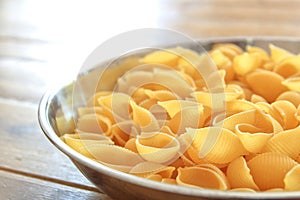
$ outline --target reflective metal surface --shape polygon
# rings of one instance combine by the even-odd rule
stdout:
[[[300,199],[300,192],[285,192],[251,193],[213,190],[207,189],[199,189],[155,182],[124,173],[107,167],[85,157],[75,151],[65,144],[59,137],[55,121],[55,117],[58,110],[62,110],[64,115],[67,116],[72,112],[72,107],[67,103],[69,98],[72,98],[73,84],[63,86],[56,90],[48,91],[41,100],[39,107],[38,116],[41,128],[49,140],[61,151],[69,157],[83,174],[103,192],[116,199],[150,199],[148,200],[184,199],[189,200],[198,199]],[[231,42],[236,44],[243,48],[247,45],[254,45],[266,49],[270,43],[277,45],[290,51],[296,53],[300,53],[300,38],[215,38],[217,39],[198,40],[208,50],[214,43],[223,42]]]

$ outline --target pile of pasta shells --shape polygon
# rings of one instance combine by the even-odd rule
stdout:
[[[180,47],[150,52],[139,59],[138,65],[130,66],[115,82],[114,87],[109,90],[95,92],[84,107],[78,108],[76,123],[70,132],[64,129],[64,121],[57,117],[57,125],[62,134],[62,140],[79,153],[111,168],[130,174],[159,182],[201,188],[250,192],[269,191],[295,191],[300,190],[300,88],[300,56],[279,47],[270,44],[268,51],[254,46],[247,46],[244,50],[232,43],[215,44],[207,54],[199,54],[191,50]],[[202,70],[206,70],[207,75],[203,75]]]

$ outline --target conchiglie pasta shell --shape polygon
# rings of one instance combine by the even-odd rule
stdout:
[[[228,43],[220,43],[222,44],[218,44],[214,45],[212,49],[214,50],[218,50],[220,51],[231,60],[232,60],[238,55],[242,54],[243,52],[243,50],[241,48],[234,44]]]
[[[256,191],[252,189],[248,188],[233,188],[235,189],[231,189],[230,191],[237,192],[250,192],[255,193]]]
[[[258,110],[259,108],[258,106],[251,102],[244,100],[234,100],[226,102],[226,113],[228,113],[228,115],[231,115],[245,111],[252,110]]]
[[[162,106],[167,112],[172,119],[174,117],[176,113],[180,112],[183,108],[190,106],[197,106],[202,107],[202,104],[197,103],[197,102],[182,100],[170,100],[166,101],[162,101],[164,102],[158,101],[158,105]]]
[[[102,115],[96,114],[86,114],[88,115],[84,115],[78,119],[77,128],[79,130],[84,132],[97,133],[103,133],[108,136],[111,134],[111,128],[112,124],[109,118],[106,117]]]
[[[183,109],[179,112],[177,112],[175,116],[171,119],[167,125],[169,126],[173,133],[178,134],[184,133],[186,131],[186,127],[196,128],[201,127],[203,127],[206,117],[203,112],[203,107],[201,106],[191,106]]]
[[[138,131],[136,126],[134,125],[132,121],[122,121],[124,122],[117,123],[112,126],[112,131],[113,140],[117,142],[115,143],[120,146],[124,146],[127,141],[128,141],[130,136],[136,136]]]
[[[111,145],[104,144],[100,145],[91,145],[87,146],[87,149],[91,155],[95,158],[95,160],[107,166],[120,171],[126,172],[130,172],[131,169],[138,164],[145,161],[140,157],[140,155],[125,148],[120,147],[115,145]]]
[[[297,108],[290,102],[288,101],[280,100],[275,102],[271,104],[271,106],[275,112],[276,113],[278,113],[278,118],[280,118],[281,124],[284,129],[290,129],[294,128],[298,125],[298,121],[296,117]]]
[[[179,98],[176,94],[171,92],[167,90],[158,90],[156,91],[148,90],[146,88],[145,93],[150,99],[154,99],[160,101],[162,101],[175,100]]]
[[[293,54],[284,49],[283,49],[272,44],[269,45],[269,46],[271,57],[271,59],[275,61],[275,62],[279,62],[288,57],[293,56]]]
[[[138,164],[131,169],[130,173],[133,174],[144,177],[149,175],[152,174],[158,174],[163,178],[171,178],[172,175],[175,169],[175,167],[162,165],[162,164],[151,162],[146,161]]]
[[[190,148],[195,148],[197,154],[188,154],[192,157],[197,157],[202,158],[212,163],[221,164],[229,163],[230,162],[239,156],[247,154],[247,152],[244,148],[237,136],[231,131],[227,129],[220,128],[214,127],[206,127],[208,128],[194,129],[187,129],[187,134],[189,134],[192,139],[192,143]]]
[[[233,67],[236,74],[240,75],[244,75],[254,70],[259,67],[262,63],[262,61],[259,55],[255,54],[252,54],[244,53],[233,58]]]
[[[260,57],[264,62],[270,60],[270,58],[267,52],[263,49],[258,47],[252,46],[247,45],[246,48],[247,52],[250,54],[256,54],[260,56]]]
[[[114,142],[109,138],[105,136],[100,134],[90,133],[79,133],[77,134],[64,134],[62,137],[62,138],[66,144],[78,152],[90,158],[94,158],[93,157],[89,152],[87,148],[88,145],[99,144],[114,144]]]
[[[211,169],[207,168],[199,167],[196,166],[192,167],[178,168],[178,175],[176,179],[177,184],[180,185],[196,187],[205,188],[215,189],[224,190],[228,189],[228,185],[226,183],[218,173]]]
[[[300,103],[300,93],[293,91],[287,91],[283,93],[279,96],[278,97],[276,100],[277,101],[282,100],[286,100],[294,104],[295,107],[298,107]]]
[[[143,58],[141,60],[142,63],[151,64],[163,64],[168,66],[172,66],[174,67],[176,65],[179,58],[179,57],[176,53],[171,51],[172,50],[162,50],[158,51],[155,51],[149,54],[148,54]]]
[[[288,156],[273,152],[268,152],[270,153],[264,153],[257,156],[250,160],[247,164],[250,170],[250,172],[254,180],[254,181],[259,188],[259,189],[263,191],[274,188],[283,188],[284,186],[284,178],[287,172],[297,164],[296,162],[289,157]]]
[[[231,186],[231,188],[249,188],[253,190],[258,191],[259,189],[255,183],[246,162],[245,160],[242,156],[234,160],[228,165],[226,173],[228,180]]]
[[[282,77],[287,78],[299,72],[300,70],[300,56],[291,56],[284,59],[276,66],[275,65],[274,72],[275,72],[281,75]]]
[[[282,85],[286,86],[289,90],[293,91],[300,92],[300,77],[292,77],[287,79],[286,79],[282,81]]]
[[[177,183],[175,179],[169,178],[164,178],[160,181],[163,183],[172,184],[176,185]]]
[[[284,189],[290,191],[299,191],[300,189],[300,166],[299,164],[295,166],[285,175],[284,182]]]
[[[300,126],[297,127],[293,129],[287,130],[286,130],[275,135],[267,142],[265,147],[263,151],[266,152],[276,152],[281,153],[290,157],[294,159],[296,159],[300,152],[300,147],[299,143],[300,139]]]
[[[267,133],[265,133],[260,129],[252,125],[244,124],[239,124],[234,128],[236,129],[235,132],[241,141],[241,142],[247,151],[251,153],[260,153],[266,144],[269,139],[273,136],[273,134]]]
[[[136,138],[136,147],[139,153],[145,160],[154,162],[161,163],[167,162],[173,159],[175,160],[178,158],[177,155],[180,148],[180,145],[178,141],[173,137],[167,134],[158,132],[159,133],[155,133],[143,134],[141,135]]]
[[[269,102],[273,102],[280,94],[288,90],[287,89],[282,83],[283,79],[283,77],[279,75],[274,72],[269,71],[260,69],[261,70],[256,70],[246,75],[246,80],[251,89],[257,94],[261,96]]]
[[[90,107],[99,106],[98,99],[99,98],[105,96],[109,96],[111,93],[111,91],[102,91],[95,93],[88,101],[87,105]]]
[[[149,180],[161,182],[162,180],[162,179],[161,175],[157,174],[151,174],[149,175],[143,178],[145,178]]]
[[[151,112],[142,107],[137,105],[134,101],[130,101],[130,103],[132,110],[133,115],[132,116],[134,123],[138,125],[141,129],[143,131],[147,132],[158,131],[159,129],[159,124],[158,122]]]

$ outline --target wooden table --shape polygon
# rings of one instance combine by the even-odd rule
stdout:
[[[200,38],[220,36],[251,36],[255,35],[276,36],[291,36],[300,37],[300,1],[292,0],[254,0],[250,1],[236,0],[155,0],[143,1],[137,0],[119,1],[53,0],[49,1],[21,0],[0,0],[0,199],[110,199],[106,195],[97,191],[96,187],[86,180],[66,157],[47,141],[39,127],[37,120],[37,109],[40,98],[47,88],[65,79],[78,70],[87,55],[102,42],[115,35],[128,30],[145,27],[154,27],[171,28],[193,37]]]

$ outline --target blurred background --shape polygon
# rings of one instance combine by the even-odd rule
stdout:
[[[75,168],[70,161],[55,149],[44,137],[37,122],[37,113],[38,103],[43,93],[54,84],[74,76],[87,56],[100,44],[110,38],[123,32],[139,28],[165,28],[174,30],[195,38],[202,38],[236,36],[281,36],[300,37],[300,1],[295,0],[151,0],[9,0],[0,0],[0,199],[108,199],[105,195],[98,192]]]

